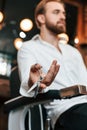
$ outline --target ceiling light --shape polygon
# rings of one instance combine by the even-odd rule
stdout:
[[[33,22],[29,19],[23,19],[20,23],[20,27],[23,31],[27,31],[26,32],[31,30],[33,26]]]
[[[74,40],[75,44],[78,44],[79,42],[79,38],[77,37],[76,36]]]
[[[20,38],[16,38],[14,41],[14,45],[17,50],[19,50],[23,43],[23,40]]]
[[[22,38],[26,38],[26,34],[25,33],[21,31],[19,34],[20,37]]]
[[[4,14],[0,11],[0,22],[1,24],[4,18]]]
[[[62,43],[67,44],[69,40],[69,36],[66,34],[64,33],[60,33],[62,34],[58,34],[58,37],[61,42]]]

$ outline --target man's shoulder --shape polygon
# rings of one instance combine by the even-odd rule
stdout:
[[[31,46],[36,43],[34,40],[31,39],[22,43],[24,44],[21,46]]]
[[[77,49],[75,47],[70,44],[66,44],[65,46],[72,49]]]
[[[62,44],[63,48],[68,55],[71,55],[77,57],[81,55],[79,51],[73,46],[69,44],[65,44],[67,45],[63,45]]]
[[[77,53],[78,51],[75,47],[70,44],[66,44],[65,46],[67,46],[65,47],[71,51],[73,51]]]
[[[67,48],[66,51],[67,49],[69,53],[76,57],[81,57],[81,55],[77,48],[76,48],[73,46],[69,44],[67,44],[66,47]]]
[[[28,47],[29,48],[34,47],[38,45],[37,42],[38,44],[39,40],[38,38],[36,39],[33,38],[24,42],[23,43],[22,48],[27,48]]]

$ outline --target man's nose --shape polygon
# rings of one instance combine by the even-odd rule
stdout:
[[[61,12],[60,14],[60,18],[64,19],[65,21],[66,17],[65,14]]]

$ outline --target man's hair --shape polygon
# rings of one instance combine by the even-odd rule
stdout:
[[[45,7],[48,2],[56,2],[60,3],[64,5],[64,2],[61,0],[41,0],[37,6],[36,5],[35,14],[35,21],[38,28],[40,27],[40,23],[37,18],[38,15],[40,14],[44,14],[45,12]]]

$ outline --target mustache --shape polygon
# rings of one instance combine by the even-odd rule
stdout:
[[[66,25],[66,21],[65,20],[61,20],[57,22],[57,24],[61,24]]]

